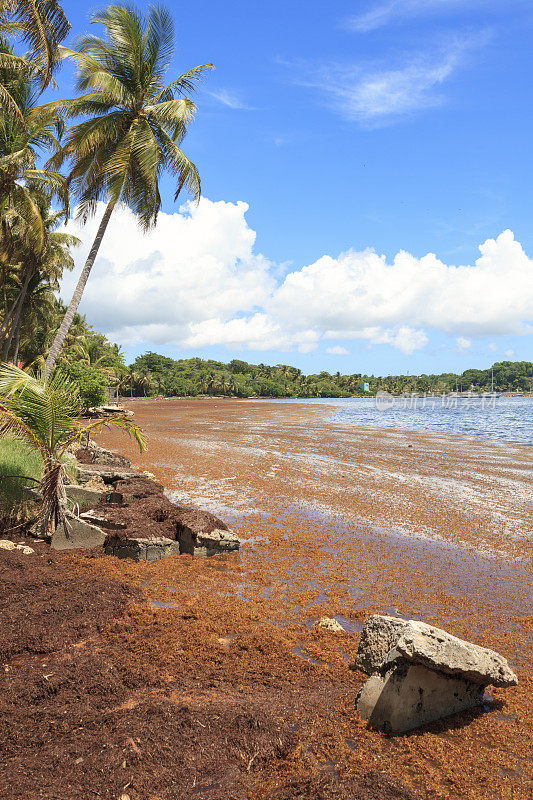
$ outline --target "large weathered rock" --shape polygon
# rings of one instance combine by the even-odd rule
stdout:
[[[70,484],[65,487],[67,497],[71,502],[76,504],[81,507],[85,507],[97,504],[99,501],[104,489],[95,489],[91,488],[86,485],[80,485]]]
[[[502,687],[518,684],[516,676],[510,668],[506,659],[494,651],[457,638],[443,630],[418,621],[402,620],[387,616],[375,615],[366,620],[355,661],[355,665],[369,673],[385,668],[397,661],[404,661],[421,664],[448,675],[459,675],[481,684]]]
[[[121,558],[127,558],[137,561],[157,561],[164,558],[180,554],[180,548],[179,543],[170,539],[164,537],[156,538],[130,538],[110,537],[106,540],[105,549],[106,554]]]
[[[80,514],[80,518],[86,522],[104,529],[111,530],[124,530],[127,526],[125,522],[111,519],[101,513],[92,509]]]
[[[457,638],[440,629],[421,623],[415,623],[412,627],[407,629],[400,638],[393,649],[387,656],[385,664],[401,660],[423,665],[448,675],[459,675],[479,684],[506,687],[517,684],[518,680],[505,658],[494,651]]]
[[[75,517],[68,517],[63,524],[62,522],[58,527],[53,534],[51,540],[51,547],[56,550],[75,549],[90,549],[103,546],[107,536],[107,534],[98,527],[90,524],[79,518]]]
[[[138,479],[139,475],[137,471],[122,467],[110,465],[88,464],[84,464],[79,466],[79,480],[80,484],[85,484],[96,476],[101,478],[106,485],[117,481],[132,480]]]
[[[367,619],[362,631],[357,653],[354,662],[349,666],[359,669],[368,674],[372,674],[380,667],[388,653],[395,645],[410,623],[406,620],[383,615],[373,615]]]
[[[186,553],[198,556],[208,556],[235,551],[239,549],[240,545],[240,541],[237,535],[229,529],[198,530],[194,530],[189,527],[182,524],[178,528],[178,536],[181,553]]]
[[[359,693],[357,701],[357,709],[360,716],[368,721],[370,726],[388,732],[404,732],[464,710],[481,705],[485,688],[477,683],[454,676],[445,675],[418,664],[403,663],[390,669],[383,674],[375,673],[366,682]]]
[[[455,637],[443,630],[420,622],[376,615],[366,620],[354,666],[373,674],[359,692],[356,706],[359,713],[370,725],[394,732],[402,732],[466,709],[481,704],[485,687],[490,684],[501,687],[515,685],[518,681],[505,659],[493,651]]]

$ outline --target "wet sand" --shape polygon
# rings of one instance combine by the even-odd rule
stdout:
[[[146,596],[161,604],[173,603],[175,586],[222,605],[231,637],[231,602],[245,603],[261,624],[273,622],[292,643],[295,655],[306,658],[317,669],[342,674],[357,645],[357,633],[368,613],[385,612],[424,620],[503,653],[519,673],[519,687],[490,693],[486,712],[428,727],[412,736],[388,738],[362,729],[354,714],[342,712],[337,721],[317,724],[316,757],[355,771],[369,760],[433,798],[531,798],[531,597],[531,448],[475,438],[387,429],[343,428],[327,421],[327,406],[215,400],[132,401],[136,421],[145,428],[149,449],[142,456],[115,431],[106,431],[98,441],[130,456],[134,463],[155,473],[173,499],[209,509],[229,521],[245,542],[239,554],[205,561],[183,557],[153,566],[115,565],[118,574],[144,579]],[[336,616],[349,632],[337,638],[317,633],[312,624],[319,616]]]

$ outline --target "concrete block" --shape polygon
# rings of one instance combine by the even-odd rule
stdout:
[[[64,523],[60,524],[52,536],[51,541],[51,548],[56,550],[75,549],[90,549],[103,546],[108,535],[98,527],[90,524],[76,517],[71,518],[67,518]]]
[[[129,538],[120,538],[115,536],[106,538],[105,550],[106,554],[121,558],[127,558],[137,561],[147,561],[151,562],[160,560],[160,559],[180,554],[180,547],[178,542],[164,537],[151,539],[135,537]]]
[[[455,676],[445,675],[417,664],[404,663],[393,667],[382,675],[375,672],[366,682],[359,693],[356,703],[357,711],[362,718],[368,720],[370,727],[388,732],[401,733],[450,715],[480,705],[483,697],[484,687],[477,683]]]
[[[98,503],[103,492],[97,489],[87,488],[86,486],[70,484],[65,486],[66,494],[69,501],[82,507],[92,506]]]

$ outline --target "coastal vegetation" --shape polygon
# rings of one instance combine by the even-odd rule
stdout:
[[[199,170],[180,148],[196,109],[190,96],[210,64],[193,67],[169,82],[167,73],[173,54],[174,30],[171,14],[161,6],[151,5],[146,13],[124,4],[110,5],[91,20],[104,28],[104,38],[89,34],[80,39],[75,50],[62,45],[71,28],[58,0],[0,2],[0,362],[0,467],[4,500],[13,510],[26,483],[38,484],[42,500],[39,517],[43,535],[65,520],[66,504],[64,481],[71,461],[70,450],[83,437],[104,424],[116,425],[134,436],[142,450],[144,443],[140,429],[123,416],[82,426],[78,419],[84,407],[96,405],[128,383],[151,388],[147,378],[127,369],[120,348],[93,330],[77,312],[83,291],[116,203],[128,206],[144,231],[154,226],[161,203],[159,182],[164,170],[176,178],[175,198],[186,189],[196,202],[200,196]],[[97,211],[99,201],[106,207],[70,303],[66,307],[56,298],[63,272],[74,267],[72,251],[80,240],[58,227],[69,222],[72,207],[82,224]],[[76,62],[78,96],[41,103],[45,89],[57,88],[54,75],[64,57]],[[29,52],[15,53],[15,45],[29,47]]]
[[[43,535],[55,529],[65,518],[67,504],[64,483],[65,475],[72,479],[76,469],[76,463],[70,449],[75,443],[79,443],[89,434],[106,425],[120,428],[135,437],[140,449],[144,449],[144,441],[140,428],[120,415],[108,420],[100,419],[81,426],[78,421],[81,409],[81,402],[76,384],[70,380],[58,369],[47,379],[41,376],[34,376],[12,365],[2,365],[0,369],[0,413],[2,438],[10,435],[11,445],[6,446],[10,459],[17,439],[32,451],[32,460],[40,457],[42,464],[42,475],[38,484],[42,497],[42,505],[39,517]],[[17,473],[6,473],[14,479]]]
[[[130,207],[144,231],[155,224],[161,203],[159,182],[165,170],[175,179],[175,199],[185,190],[196,201],[200,197],[200,175],[181,147],[196,108],[190,96],[210,64],[196,66],[169,80],[167,73],[173,54],[174,29],[171,14],[163,7],[152,5],[145,14],[128,5],[111,5],[91,18],[93,23],[104,27],[105,37],[82,36],[74,50],[61,45],[71,28],[57,0],[0,2],[0,360],[51,374],[56,363],[67,367],[71,377],[78,381],[88,403],[104,399],[108,385],[118,385],[126,369],[118,353],[73,355],[86,345],[87,327],[76,312],[111,215],[117,203]],[[58,227],[70,219],[71,208],[83,223],[98,210],[98,202],[106,203],[104,213],[70,303],[65,307],[55,299],[63,272],[73,267],[72,249],[80,242]],[[64,58],[72,59],[77,69],[77,96],[41,103],[42,91],[58,87],[53,77]],[[29,52],[15,53],[15,45],[29,48]]]
[[[43,463],[40,451],[32,447],[22,439],[11,434],[0,437],[0,474],[2,482],[2,490],[0,494],[0,517],[10,516],[24,505],[24,491],[26,487],[32,488],[39,484],[42,477]]]

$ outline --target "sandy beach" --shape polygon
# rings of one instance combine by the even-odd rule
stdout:
[[[228,520],[244,542],[239,554],[207,560],[175,559],[155,565],[128,565],[113,560],[113,572],[143,583],[144,594],[161,607],[175,602],[176,588],[219,610],[230,642],[244,608],[261,626],[273,623],[290,644],[293,656],[316,669],[317,679],[324,674],[344,682],[346,701],[320,719],[308,746],[318,759],[358,773],[367,759],[431,798],[529,798],[531,794],[531,574],[528,566],[531,552],[531,463],[529,447],[477,438],[376,428],[342,428],[327,421],[328,407],[215,399],[201,400],[134,401],[135,420],[145,429],[150,448],[142,457],[111,430],[100,436],[100,443],[126,453],[138,465],[155,473],[172,499],[202,506]],[[347,670],[364,618],[374,612],[391,613],[426,621],[505,654],[521,679],[518,688],[491,691],[483,711],[425,727],[413,736],[389,738],[363,729],[350,709]],[[348,632],[336,638],[320,633],[312,625],[319,616],[335,616]]]

